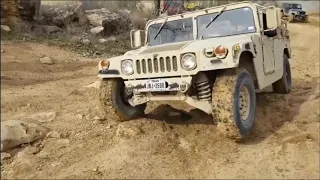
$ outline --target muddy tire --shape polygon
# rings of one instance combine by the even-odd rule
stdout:
[[[284,54],[283,57],[283,64],[284,68],[283,75],[279,80],[272,84],[273,90],[276,93],[287,94],[291,92],[292,86],[291,69],[290,64],[288,58],[286,54]]]
[[[126,121],[138,118],[144,115],[144,111],[146,107],[146,104],[139,105],[134,107],[129,104],[124,100],[122,92],[124,92],[124,83],[122,79],[103,79],[101,82],[99,94],[100,103],[102,108],[105,113],[106,119],[114,119],[120,121]]]
[[[246,136],[250,134],[253,128],[255,123],[256,109],[256,97],[254,83],[252,78],[250,74],[247,70],[243,69],[239,69],[237,70],[233,69],[229,70],[218,76],[213,86],[212,104],[213,108],[212,113],[214,121],[217,123],[217,130],[223,135],[227,137],[235,140],[239,140]]]

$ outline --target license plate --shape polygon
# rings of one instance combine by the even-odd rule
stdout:
[[[159,79],[151,79],[153,80],[149,80],[146,84],[146,89],[150,90],[151,91],[164,91],[168,89],[168,83],[166,81]]]

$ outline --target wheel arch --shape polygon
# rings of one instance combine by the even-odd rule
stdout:
[[[283,53],[286,55],[287,55],[288,58],[291,58],[291,53],[290,53],[288,48],[285,48]]]
[[[256,69],[254,63],[254,56],[251,51],[242,51],[239,57],[239,63],[238,67],[240,68],[244,68],[249,72],[253,79],[255,88],[258,89],[259,87],[257,78]]]

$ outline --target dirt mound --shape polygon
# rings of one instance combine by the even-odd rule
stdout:
[[[319,29],[309,24],[294,24],[289,24],[293,56],[290,60],[292,68],[293,84],[292,93],[287,95],[274,94],[267,89],[262,93],[257,94],[257,124],[252,138],[237,144],[217,135],[215,125],[212,124],[211,117],[182,103],[172,103],[168,106],[157,103],[151,103],[148,107],[149,114],[144,118],[127,122],[121,125],[110,119],[101,119],[102,115],[98,106],[97,89],[83,87],[96,81],[96,63],[80,61],[72,53],[53,47],[29,43],[6,43],[1,46],[6,50],[1,54],[2,106],[2,120],[18,119],[41,112],[56,112],[56,119],[43,124],[56,132],[60,136],[48,137],[41,142],[41,151],[30,153],[28,149],[17,149],[10,153],[14,156],[2,162],[2,178],[139,178],[289,178],[319,178],[319,122],[320,118],[319,105],[320,90],[319,85]],[[44,54],[52,58],[55,63],[51,65],[43,64],[39,61],[39,57]],[[33,123],[40,123],[32,120],[27,120]]]

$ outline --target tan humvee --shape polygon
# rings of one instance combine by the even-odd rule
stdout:
[[[147,23],[145,31],[130,31],[132,46],[135,50],[130,51],[121,56],[99,61],[99,76],[102,80],[100,91],[100,99],[106,113],[110,116],[114,115],[121,121],[133,119],[143,115],[147,102],[165,100],[184,101],[194,107],[213,115],[213,119],[217,124],[218,130],[228,137],[239,139],[249,134],[254,126],[256,110],[256,99],[255,90],[261,90],[271,85],[276,93],[289,93],[291,89],[291,77],[289,60],[291,53],[289,34],[280,9],[273,6],[265,7],[249,2],[239,2],[200,10],[151,20]]]

